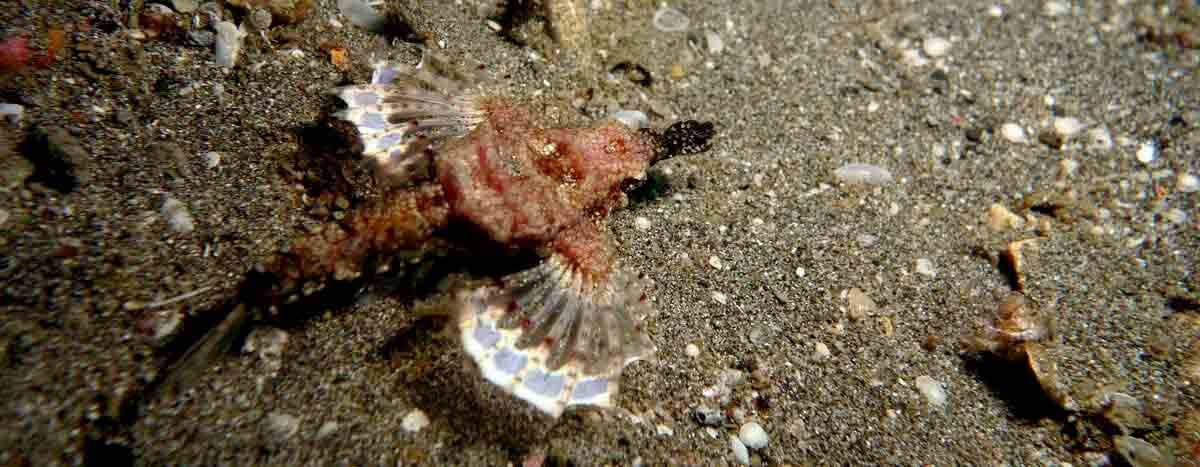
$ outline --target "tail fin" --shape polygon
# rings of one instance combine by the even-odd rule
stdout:
[[[482,120],[483,115],[476,105],[477,96],[459,81],[445,76],[433,68],[428,57],[415,67],[387,62],[376,63],[370,84],[341,87],[333,90],[349,107],[335,115],[355,125],[362,139],[364,157],[375,166],[380,180],[392,184],[404,184],[410,182],[427,167],[432,154],[441,139],[467,133]]]
[[[556,418],[569,406],[582,405],[612,408],[619,388],[620,375],[625,366],[635,361],[652,357],[655,349],[644,329],[643,317],[650,309],[647,299],[631,276],[615,270],[598,284],[571,267],[565,259],[556,253],[534,268],[506,277],[501,287],[487,287],[464,292],[459,297],[458,324],[465,350],[478,365],[485,378]]]

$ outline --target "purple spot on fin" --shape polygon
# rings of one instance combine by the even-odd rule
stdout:
[[[605,378],[597,378],[579,382],[575,386],[572,397],[575,400],[589,400],[608,391],[609,381]]]
[[[501,337],[499,332],[490,326],[481,325],[475,329],[473,336],[476,341],[485,348],[489,348],[494,347]]]
[[[525,385],[535,393],[551,398],[555,397],[561,392],[564,385],[564,377],[561,375],[546,373],[540,370],[535,369],[530,371],[529,375],[525,380]]]
[[[494,357],[494,365],[506,374],[514,375],[524,368],[527,362],[527,356],[513,352],[510,348],[502,348]]]
[[[374,113],[364,113],[361,118],[359,124],[360,127],[376,130],[380,130],[384,128],[386,124],[385,120],[382,114]]]

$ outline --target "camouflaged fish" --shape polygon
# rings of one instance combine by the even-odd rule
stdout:
[[[301,240],[261,270],[278,278],[270,294],[286,295],[328,277],[344,280],[358,277],[370,258],[419,249],[424,245],[471,237],[468,248],[517,253],[534,252],[540,260],[534,267],[499,278],[493,284],[458,292],[453,303],[454,320],[464,348],[486,379],[555,418],[572,405],[612,407],[624,366],[652,355],[655,350],[642,322],[651,306],[635,276],[617,267],[611,242],[599,223],[610,211],[627,203],[625,191],[645,178],[646,170],[654,163],[672,156],[703,151],[714,133],[712,124],[684,120],[664,130],[633,129],[615,121],[604,121],[591,128],[542,129],[532,125],[526,110],[502,99],[486,96],[423,65],[415,67],[379,62],[369,84],[342,87],[334,91],[348,106],[336,116],[355,125],[361,139],[364,159],[370,161],[387,193],[343,222]]]

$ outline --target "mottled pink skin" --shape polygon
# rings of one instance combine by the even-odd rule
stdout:
[[[527,117],[520,110],[494,101],[483,106],[488,116],[471,134],[447,144],[437,154],[436,167],[452,216],[470,221],[498,244],[514,247],[542,246],[552,241],[564,230],[581,228],[626,203],[622,187],[632,181],[642,179],[653,158],[653,145],[635,131],[617,123],[582,129],[540,129],[531,126]],[[605,248],[586,244],[604,239],[594,235],[578,235],[585,245],[567,246],[569,250]]]

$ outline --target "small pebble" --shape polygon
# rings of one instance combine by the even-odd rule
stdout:
[[[1053,121],[1053,127],[1055,132],[1064,139],[1068,139],[1078,134],[1085,126],[1079,119],[1071,117],[1056,117]]]
[[[215,62],[220,66],[227,69],[234,67],[238,60],[242,46],[243,40],[246,35],[244,28],[240,28],[233,23],[228,21],[220,21],[213,26],[216,31],[215,50]]]
[[[1130,436],[1118,436],[1113,439],[1114,446],[1119,455],[1130,465],[1136,467],[1140,467],[1161,466],[1170,465],[1167,460],[1154,445],[1141,439]]]
[[[631,129],[641,129],[649,126],[649,120],[644,112],[633,110],[620,110],[612,113],[609,117],[620,122]]]
[[[261,327],[253,329],[246,338],[242,350],[243,353],[257,355],[259,358],[269,362],[279,360],[290,338],[287,332],[277,328],[265,327]]]
[[[764,448],[768,445],[769,439],[767,434],[760,424],[756,422],[750,422],[741,426],[739,430],[739,439],[745,446],[751,449],[760,449]]]
[[[340,424],[334,421],[330,421],[322,424],[318,430],[316,434],[316,439],[320,440],[328,437],[336,432],[340,426]]]
[[[724,44],[720,36],[715,32],[706,30],[705,35],[708,53],[712,55],[720,54],[724,48]]]
[[[827,359],[831,357],[831,352],[829,348],[825,343],[821,342],[816,342],[814,345],[814,352],[813,357],[817,360],[823,360]]]
[[[164,202],[161,208],[161,214],[166,220],[168,225],[177,232],[186,234],[192,232],[195,226],[194,221],[187,207],[180,201],[172,197],[167,197]]]
[[[1042,11],[1045,16],[1052,17],[1060,16],[1069,12],[1071,7],[1067,2],[1055,0],[1045,2]]]
[[[1200,177],[1190,173],[1182,173],[1177,177],[1176,187],[1177,191],[1185,193],[1192,193],[1200,190]]]
[[[857,288],[853,288],[848,291],[847,296],[848,305],[847,309],[849,317],[854,320],[861,320],[866,318],[870,313],[874,313],[877,308],[877,304],[864,292]]]
[[[928,60],[923,56],[921,52],[915,49],[904,49],[900,51],[901,62],[907,66],[915,68],[924,66],[924,65],[928,64]]]
[[[708,263],[711,267],[718,270],[722,269],[722,261],[718,256],[714,255],[709,257]]]
[[[421,409],[414,409],[402,419],[402,428],[409,433],[415,433],[420,431],[429,425],[430,421],[427,415]]]
[[[995,18],[999,18],[1004,15],[1004,11],[1003,6],[998,4],[994,4],[988,8],[987,13],[990,17]]]
[[[730,435],[730,445],[733,452],[733,455],[736,462],[742,465],[750,465],[750,459],[748,449],[737,436]]]
[[[869,164],[853,163],[849,163],[844,165],[835,171],[835,176],[840,182],[851,184],[882,185],[890,183],[894,180],[892,174],[885,168]]]
[[[267,426],[268,430],[280,439],[288,439],[297,433],[299,429],[300,421],[296,416],[284,413],[274,412],[267,415]]]
[[[726,294],[719,292],[714,291],[711,295],[713,300],[718,303],[722,305],[727,304],[727,298]]]
[[[938,407],[945,405],[947,398],[946,393],[942,384],[936,381],[927,375],[921,375],[916,378],[915,383],[918,390],[931,406]]]
[[[1024,129],[1016,123],[1009,122],[1003,124],[1000,129],[1001,136],[1006,140],[1012,143],[1019,144],[1024,144],[1028,142]]]
[[[994,203],[989,209],[988,214],[988,224],[991,229],[998,232],[1010,229],[1020,228],[1024,223],[1024,219],[1014,213],[1006,207],[998,203]]]
[[[0,209],[0,227],[3,227],[7,223],[11,216],[9,211],[5,209]]]
[[[700,355],[700,351],[699,347],[694,344],[688,344],[685,348],[685,353],[688,357],[695,358]]]
[[[668,426],[664,424],[657,424],[656,427],[656,432],[658,436],[665,437],[669,437],[674,435],[673,429]]]
[[[1179,208],[1172,208],[1165,213],[1165,219],[1174,224],[1180,225],[1187,222],[1188,216],[1187,212]]]
[[[926,276],[932,278],[936,277],[936,271],[932,262],[932,261],[926,258],[919,258],[916,262],[916,272]]]
[[[680,11],[664,6],[654,13],[652,22],[655,28],[663,32],[679,32],[687,30],[690,24],[690,19]]]
[[[1138,161],[1144,164],[1148,164],[1157,159],[1158,149],[1154,143],[1146,142],[1139,146],[1139,148],[1136,153],[1136,157]]]
[[[923,50],[926,55],[934,58],[943,56],[951,49],[951,43],[947,40],[940,37],[928,37],[923,44]]]
[[[634,222],[637,229],[643,231],[648,231],[651,227],[651,222],[648,218],[641,216],[636,217]]]

